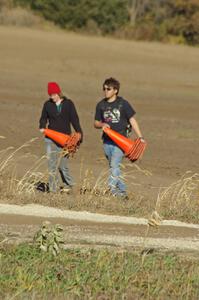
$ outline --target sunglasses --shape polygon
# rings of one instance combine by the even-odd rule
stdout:
[[[110,87],[103,87],[103,91],[107,91],[105,90],[110,91],[114,88]]]

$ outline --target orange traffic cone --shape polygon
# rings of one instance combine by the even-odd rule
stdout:
[[[104,131],[111,139],[113,141],[126,153],[128,153],[130,149],[131,149],[135,142],[122,135],[111,129],[105,126]]]
[[[143,154],[147,144],[144,142],[140,141],[140,139],[132,140],[131,140],[126,137],[107,127],[106,126],[103,130],[111,139],[113,141],[124,151],[126,157],[128,157],[131,161],[135,161],[139,159]]]
[[[67,144],[67,142],[70,138],[70,136],[56,131],[49,129],[45,129],[44,132],[45,136],[49,137],[50,138],[55,142],[63,147]]]

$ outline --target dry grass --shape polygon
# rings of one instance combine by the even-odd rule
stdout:
[[[75,187],[72,195],[67,195],[61,193],[51,194],[40,192],[36,189],[38,183],[41,182],[47,184],[48,179],[47,170],[42,172],[41,168],[46,161],[46,157],[44,156],[39,159],[35,159],[35,161],[29,169],[24,172],[21,176],[17,175],[17,161],[21,161],[26,166],[26,161],[31,157],[30,152],[25,155],[19,153],[25,148],[31,147],[31,144],[36,140],[33,139],[16,149],[11,147],[1,151],[0,156],[1,161],[0,166],[0,184],[1,194],[0,198],[3,202],[24,204],[29,203],[38,203],[51,206],[79,210],[86,210],[95,212],[114,213],[120,213],[129,214],[135,212],[141,201],[142,197],[130,194],[131,201],[128,202],[120,200],[110,195],[107,183],[108,173],[107,168],[101,172],[97,178],[93,174],[93,170],[85,168],[82,164],[80,171],[80,175],[79,184]],[[135,180],[137,172],[144,173],[146,177],[152,174],[135,165],[131,165],[131,171],[124,171],[124,180],[129,177]],[[127,167],[123,166],[123,170]],[[134,201],[136,201],[136,205],[135,207]]]
[[[23,27],[34,28],[44,28],[51,27],[52,30],[56,26],[51,23],[46,21],[41,17],[33,13],[31,10],[25,9],[21,7],[17,7],[9,8],[5,7],[0,10],[0,25],[9,26]]]
[[[199,174],[188,171],[181,178],[166,188],[162,189],[158,195],[156,206],[156,210],[166,217],[176,218],[176,216],[188,218],[190,220],[198,222],[199,208]]]
[[[153,210],[164,218],[171,218],[194,222],[198,222],[199,204],[198,192],[199,190],[199,174],[188,172],[178,181],[165,188],[162,188],[157,196],[156,204],[151,203],[150,198],[146,198],[141,193],[137,194],[130,191],[128,201],[118,199],[110,194],[107,183],[108,176],[108,172],[107,168],[103,169],[99,176],[95,178],[92,169],[84,168],[83,163],[80,168],[80,175],[79,183],[74,189],[73,193],[70,195],[59,193],[54,194],[38,191],[36,187],[41,182],[47,184],[48,179],[47,170],[41,170],[46,162],[46,157],[37,158],[30,168],[24,172],[22,176],[17,175],[17,160],[21,160],[25,164],[25,160],[30,158],[30,153],[20,156],[20,151],[31,146],[35,139],[33,139],[16,149],[8,148],[0,152],[0,187],[1,193],[0,200],[4,202],[22,204],[35,203],[68,209],[79,210],[77,211],[85,210],[89,211],[109,214],[132,215],[143,217],[149,216]],[[142,169],[135,164],[122,165],[123,173],[123,179],[133,181],[135,186],[139,185],[137,178],[140,174],[146,177],[151,177],[152,175],[149,171]]]
[[[29,11],[22,8],[14,8],[12,9],[2,9],[0,12],[0,24],[3,25],[12,25],[17,26],[32,27],[37,25],[41,23],[41,19]]]
[[[27,197],[32,199],[35,195],[35,184],[39,181],[44,179],[45,175],[38,170],[44,162],[45,157],[42,157],[33,164],[30,169],[26,170],[22,177],[17,176],[17,162],[21,164],[22,163],[27,160],[30,159],[31,155],[30,153],[25,154],[21,153],[24,149],[30,147],[33,142],[37,139],[34,138],[20,146],[19,148],[15,149],[12,147],[0,151],[0,181],[1,197],[2,199],[17,198],[21,197],[23,194],[23,197]]]

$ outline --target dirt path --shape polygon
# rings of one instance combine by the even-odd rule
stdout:
[[[35,205],[18,206],[14,205],[0,204],[0,231],[3,236],[5,241],[16,242],[27,241],[31,241],[34,235],[44,220],[48,220],[52,223],[56,224],[58,223],[63,225],[66,244],[75,246],[80,245],[94,245],[123,247],[127,248],[129,247],[145,249],[158,249],[191,252],[199,253],[199,225],[182,223],[183,222],[165,220],[161,222],[160,226],[154,227],[148,225],[148,221],[145,219],[129,217],[124,217],[103,215],[84,212],[69,211]]]

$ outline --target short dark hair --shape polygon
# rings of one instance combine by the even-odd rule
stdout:
[[[108,87],[111,87],[117,90],[117,95],[119,92],[120,86],[120,82],[114,78],[110,77],[111,78],[108,78],[104,81],[103,86],[103,88],[106,84]]]

